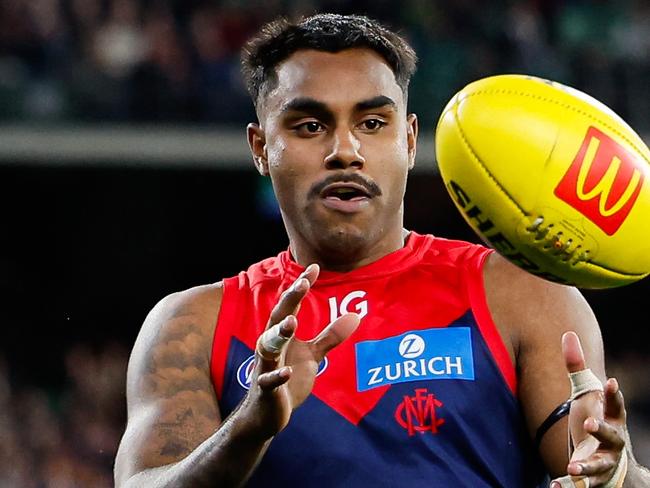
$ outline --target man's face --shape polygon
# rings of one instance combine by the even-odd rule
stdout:
[[[260,128],[258,141],[249,138],[261,172],[270,174],[288,232],[292,238],[299,239],[320,253],[335,254],[353,248],[366,252],[388,234],[402,229],[402,205],[408,171],[413,164],[417,123],[414,115],[407,117],[404,96],[389,65],[374,51],[366,49],[349,49],[337,53],[303,50],[296,52],[276,68],[278,83],[264,98],[260,106]]]

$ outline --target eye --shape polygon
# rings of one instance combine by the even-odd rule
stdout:
[[[383,121],[379,119],[369,119],[362,122],[361,125],[362,128],[369,131],[376,131],[380,129],[382,127],[386,125],[386,122]]]
[[[309,121],[300,124],[294,127],[294,129],[297,133],[305,135],[317,134],[325,129],[321,123],[314,121]]]

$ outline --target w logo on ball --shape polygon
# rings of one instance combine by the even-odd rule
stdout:
[[[583,214],[610,236],[618,230],[629,214],[641,190],[644,181],[645,170],[640,161],[624,147],[596,128],[592,126],[588,130],[585,138],[574,160],[554,192],[556,196]]]

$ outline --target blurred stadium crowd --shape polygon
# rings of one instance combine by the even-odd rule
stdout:
[[[49,389],[28,385],[12,386],[11,373],[0,356],[0,454],[0,488],[101,488],[113,486],[112,467],[118,443],[125,425],[124,393],[128,352],[123,346],[115,343],[106,345],[96,350],[81,344],[71,347],[65,357],[66,385],[64,389]]]
[[[646,0],[499,0],[486,4],[477,0],[404,0],[397,4],[388,0],[225,0],[0,0],[0,120],[150,121],[235,124],[252,120],[252,109],[239,76],[238,52],[244,40],[266,20],[279,15],[295,16],[320,11],[369,14],[402,31],[412,41],[421,59],[411,94],[411,104],[425,126],[432,126],[446,100],[464,84],[479,77],[502,72],[521,72],[543,76],[581,88],[615,109],[638,131],[648,130],[650,106],[650,5]]]
[[[316,12],[365,13],[403,31],[420,55],[419,71],[413,82],[409,102],[425,126],[432,126],[446,101],[462,85],[477,78],[503,72],[527,73],[554,79],[582,89],[611,106],[640,132],[650,131],[650,5],[647,0],[527,0],[484,2],[477,0],[403,0],[399,3],[388,0],[229,0],[0,0],[0,123],[149,122],[179,124],[240,124],[254,119],[254,112],[239,76],[239,50],[245,39],[267,20],[281,14],[291,16]],[[65,357],[65,386],[30,385],[14,381],[8,361],[0,361],[0,487],[112,487],[112,462],[125,419],[124,386],[128,348],[117,343],[94,347],[81,344],[70,348]],[[631,414],[638,458],[650,463],[650,399],[650,378],[640,373],[648,359],[632,355],[615,364],[609,373],[620,377]]]

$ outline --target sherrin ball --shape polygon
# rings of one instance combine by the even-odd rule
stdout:
[[[650,151],[639,135],[620,117],[605,105],[585,93],[553,81],[522,75],[501,75],[482,79],[468,85],[452,97],[439,119],[435,135],[436,156],[441,176],[452,199],[464,218],[483,241],[512,262],[529,272],[552,281],[584,288],[606,288],[627,285],[650,274]]]

